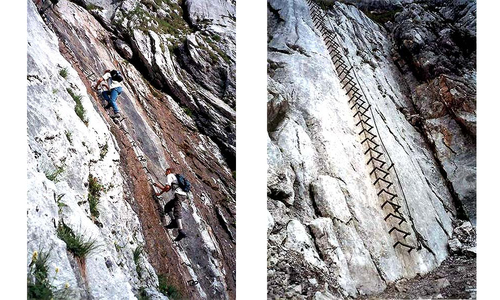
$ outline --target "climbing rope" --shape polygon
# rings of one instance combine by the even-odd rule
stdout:
[[[357,133],[360,137],[364,152],[368,159],[366,165],[372,168],[369,174],[372,179],[372,184],[376,187],[378,191],[377,195],[382,202],[381,209],[387,213],[384,219],[389,225],[390,229],[387,233],[394,237],[396,241],[393,245],[394,249],[398,246],[407,248],[409,253],[416,248],[406,241],[407,237],[411,235],[410,230],[406,230],[401,227],[405,224],[412,226],[407,221],[400,209],[399,198],[397,191],[391,178],[391,170],[395,175],[406,204],[406,198],[397,173],[396,168],[380,136],[374,115],[372,107],[362,88],[355,70],[348,57],[342,54],[339,37],[333,32],[329,32],[324,24],[326,15],[319,5],[311,0],[307,0],[310,10],[313,23],[315,27],[319,30],[324,41],[343,89],[349,98],[350,109],[354,112],[355,126],[361,130]],[[388,158],[389,163],[385,160]]]

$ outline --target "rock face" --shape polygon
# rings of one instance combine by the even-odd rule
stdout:
[[[438,32],[454,25],[440,19],[426,22],[415,20],[423,14],[413,14],[413,22],[401,16],[419,8],[431,14],[448,14],[457,23],[465,17],[460,3],[432,5],[407,1],[365,1],[360,6],[322,1],[322,23],[332,40],[339,45],[338,53],[352,68],[349,72],[359,88],[353,91],[345,81],[345,71],[341,71],[331,58],[331,44],[319,29],[320,24],[312,19],[311,6],[304,0],[269,0],[268,5],[268,290],[268,298],[319,299],[336,299],[378,293],[396,280],[430,272],[448,256],[448,241],[453,233],[453,222],[457,217],[475,219],[475,68],[471,61],[460,65],[461,58],[451,58],[451,52],[461,53],[463,60],[474,59],[475,55],[454,44],[455,50],[445,51],[438,42],[424,44],[435,52],[410,53],[402,48],[407,42],[400,40],[398,34],[416,31],[403,26],[431,27]],[[355,115],[352,99],[354,93],[371,105],[367,111],[383,157],[390,167],[386,179],[392,182],[404,220],[401,224],[408,235],[396,231],[381,197],[380,182],[374,182],[370,158],[360,131],[360,117]],[[455,69],[438,68],[439,60],[434,67],[425,69],[417,61],[440,55],[458,65]],[[398,9],[390,21],[378,23],[389,9]],[[416,248],[411,252],[398,241]],[[475,8],[467,4],[469,17]],[[470,20],[465,26],[472,28]]]
[[[225,27],[210,19],[203,23],[204,27],[183,31],[182,27],[191,28],[189,22],[179,23],[167,33],[167,25],[176,23],[170,16],[169,4],[183,10],[175,1],[150,1],[150,7],[137,1],[102,1],[74,3],[62,1],[42,19],[33,3],[28,0],[28,208],[28,265],[32,260],[32,253],[49,253],[49,277],[53,281],[54,291],[70,294],[72,299],[133,299],[138,296],[159,299],[186,297],[193,299],[235,299],[235,183],[231,168],[234,157],[234,39],[234,17],[226,20]],[[152,182],[165,183],[164,171],[168,166],[185,175],[192,185],[192,194],[183,205],[183,223],[189,237],[179,242],[172,241],[178,231],[164,229],[162,225],[171,220],[162,214],[162,208],[174,195],[170,192],[154,199]],[[120,69],[124,77],[124,90],[117,102],[124,120],[113,123],[92,85],[104,69]],[[69,228],[77,235],[94,242],[97,248],[84,257],[76,255],[61,236],[61,228]],[[151,24],[135,24],[133,13],[150,14]],[[120,12],[128,12],[128,20],[120,20]],[[194,46],[205,41],[206,48]],[[209,46],[207,39],[218,40]],[[223,76],[220,70],[229,70]]]

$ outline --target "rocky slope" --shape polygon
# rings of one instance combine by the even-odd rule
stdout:
[[[268,298],[337,299],[378,293],[397,280],[427,273],[437,267],[449,254],[448,244],[457,218],[475,221],[475,49],[471,43],[475,38],[475,2],[466,1],[363,1],[357,5],[332,1],[321,1],[321,22],[313,20],[312,7],[304,0],[268,0],[268,7],[268,268]],[[393,193],[397,195],[401,215],[390,215],[381,186],[382,181],[375,179],[371,157],[378,150],[387,163],[385,168]],[[338,54],[348,65],[358,92],[346,83],[346,71],[331,59],[332,45],[327,36],[338,44]],[[359,125],[364,122],[371,125],[379,149],[368,151]],[[366,111],[369,121],[361,121],[351,101],[355,94],[370,104]],[[416,248],[412,251],[398,241]],[[326,29],[326,36],[320,29],[320,25]]]
[[[28,130],[28,208],[28,265],[32,260],[33,253],[49,253],[48,276],[55,292],[68,294],[73,299],[126,299],[143,298],[235,299],[235,182],[234,177],[235,133],[235,44],[234,2],[221,1],[216,5],[207,5],[206,1],[95,1],[62,1],[42,19],[34,4],[28,0]],[[152,182],[165,182],[164,171],[166,167],[172,167],[192,182],[192,194],[183,205],[184,223],[189,237],[178,243],[173,241],[177,231],[167,231],[161,226],[170,219],[161,215],[161,208],[173,195],[169,193],[157,199],[153,198]],[[110,67],[121,70],[125,78],[124,91],[117,102],[125,119],[116,125],[104,109],[96,91],[91,88],[99,74]],[[85,241],[93,241],[97,247],[87,255],[76,254],[64,240],[64,230],[70,230]]]

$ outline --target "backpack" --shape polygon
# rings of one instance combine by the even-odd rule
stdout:
[[[123,78],[120,72],[121,71],[113,70],[110,72],[111,78],[113,81],[122,82],[123,80]]]
[[[181,175],[179,174],[177,174],[175,175],[179,186],[184,192],[188,193],[190,190],[191,186],[190,182]]]

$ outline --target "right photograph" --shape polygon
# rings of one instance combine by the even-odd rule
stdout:
[[[476,299],[476,1],[458,0],[365,0],[361,1],[293,0],[268,0],[268,55],[267,146],[268,160],[267,183],[268,251],[267,265],[268,299]]]

